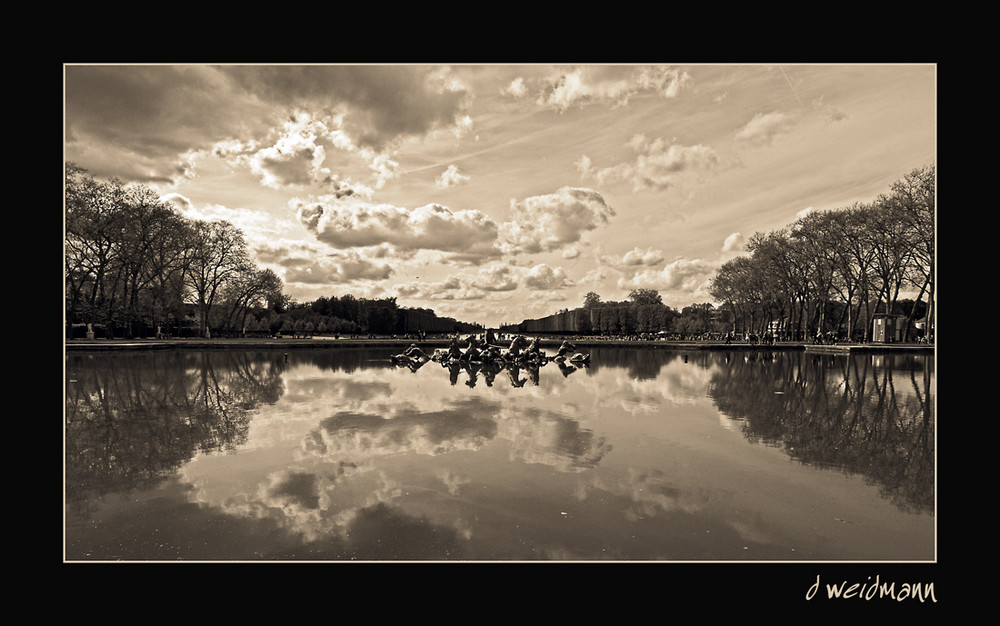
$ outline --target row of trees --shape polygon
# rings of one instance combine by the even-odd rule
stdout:
[[[662,302],[662,297],[657,291],[648,289],[635,289],[630,292],[627,301],[602,301],[597,292],[589,292],[585,295],[583,309],[589,315],[583,316],[580,331],[584,333],[591,332],[603,334],[615,334],[654,333],[662,329],[670,328],[680,314]]]
[[[270,269],[259,269],[250,256],[244,233],[230,222],[193,220],[181,214],[171,203],[162,201],[154,191],[142,185],[127,185],[116,179],[98,181],[86,170],[71,163],[66,167],[65,206],[65,295],[66,319],[73,337],[73,327],[85,325],[103,330],[103,336],[150,336],[159,332],[169,335],[273,334],[277,333],[388,334],[422,331],[449,332],[472,327],[450,318],[438,318],[431,310],[399,308],[395,298],[367,299],[349,295],[325,297],[300,305],[283,293],[283,281]]]
[[[251,260],[243,233],[229,222],[191,220],[143,185],[127,185],[115,179],[100,183],[86,170],[69,163],[66,169],[65,275],[67,323],[104,326],[107,335],[147,336],[162,328],[169,332],[187,327],[193,310],[198,336],[207,336],[209,329],[234,332],[246,329],[270,333],[292,330],[387,333],[452,328],[462,324],[421,309],[404,310],[393,299],[358,299],[351,295],[323,297],[301,306],[282,293],[282,280],[271,270],[258,268]],[[587,293],[582,309],[557,313],[565,332],[628,334],[668,331],[686,335],[728,331],[762,333],[780,319],[780,332],[799,339],[830,329],[847,338],[861,338],[875,313],[906,313],[905,331],[918,314],[924,316],[930,330],[933,308],[900,299],[901,293],[916,292],[918,303],[934,301],[935,243],[934,220],[935,168],[931,166],[912,171],[871,203],[809,214],[777,232],[754,234],[744,255],[723,264],[712,282],[711,294],[721,305],[692,304],[679,312],[663,304],[660,294],[652,289],[633,289],[625,302],[604,301],[594,292]]]
[[[883,313],[907,315],[903,330],[907,334],[916,316],[923,315],[928,331],[932,330],[935,265],[935,166],[919,167],[891,185],[890,191],[869,203],[858,203],[850,207],[810,213],[786,228],[774,232],[754,234],[747,247],[748,254],[727,262],[714,277],[711,293],[721,304],[736,331],[763,332],[772,321],[781,319],[782,331],[802,338],[831,330],[848,339],[863,339],[874,315]],[[901,308],[901,295],[916,293],[916,303],[926,298],[929,305]]]
[[[685,336],[698,335],[721,329],[717,321],[718,316],[714,306],[708,303],[689,305],[678,311],[663,303],[661,295],[655,289],[632,289],[624,301],[602,300],[600,295],[592,291],[585,295],[583,307],[572,311],[566,309],[551,317],[551,323],[541,327],[550,332],[567,332],[587,334],[629,335],[653,334],[663,331]]]
[[[846,340],[867,340],[873,317],[879,314],[894,314],[906,320],[900,324],[905,342],[915,320],[923,319],[928,333],[932,330],[935,265],[935,166],[915,169],[891,185],[889,192],[866,204],[859,203],[847,208],[813,212],[777,232],[754,234],[747,246],[747,253],[724,264],[713,279],[710,293],[717,303],[695,303],[679,311],[665,305],[656,289],[632,289],[626,301],[603,301],[595,291],[586,294],[582,308],[565,310],[540,320],[527,320],[520,325],[546,331],[629,335],[664,331],[687,336],[709,333],[764,334],[769,331],[782,338],[804,340],[819,334],[833,333]]]
[[[100,182],[85,170],[69,163],[66,169],[65,206],[65,238],[66,318],[68,323],[103,326],[108,335],[119,333],[129,337],[150,335],[154,329],[186,326],[189,309],[196,312],[198,335],[205,336],[210,326],[237,329],[245,324],[252,309],[263,307],[280,307],[284,301],[281,279],[271,270],[258,268],[251,260],[242,231],[226,221],[203,221],[186,218],[149,188],[139,185],[127,185],[116,179]]]

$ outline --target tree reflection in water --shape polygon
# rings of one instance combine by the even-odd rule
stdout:
[[[65,424],[66,472],[68,506],[83,506],[106,493],[126,492],[152,486],[200,452],[232,450],[244,442],[254,409],[262,404],[278,401],[283,389],[281,375],[287,363],[277,352],[263,359],[259,354],[237,351],[157,351],[116,355],[113,359],[74,354],[67,357],[67,390]]]
[[[67,507],[76,520],[85,520],[104,498],[176,484],[168,480],[197,456],[237,450],[257,434],[249,428],[264,405],[316,407],[323,413],[301,441],[300,457],[335,472],[293,470],[281,460],[262,493],[267,505],[317,518],[316,528],[350,519],[350,536],[332,532],[311,547],[307,558],[359,558],[390,554],[389,558],[426,558],[461,554],[460,533],[453,536],[403,513],[403,508],[368,503],[365,489],[390,489],[380,462],[393,457],[410,470],[405,452],[417,452],[433,459],[452,451],[454,461],[483,450],[502,450],[525,463],[525,468],[550,468],[542,476],[593,475],[605,465],[618,435],[627,451],[629,433],[599,427],[620,423],[628,429],[641,423],[620,412],[602,422],[604,391],[597,383],[635,385],[621,400],[638,402],[657,419],[656,428],[670,429],[665,391],[697,395],[712,417],[735,423],[746,440],[776,447],[802,464],[861,476],[903,512],[920,514],[934,510],[934,378],[932,357],[891,355],[833,356],[791,351],[751,349],[731,351],[595,348],[589,368],[551,361],[543,366],[422,363],[393,365],[384,351],[343,349],[275,351],[155,351],[109,354],[68,353],[65,426]],[[360,376],[328,377],[350,387],[350,395],[333,393],[316,404],[295,404],[295,394],[315,388],[303,383],[286,390],[294,370],[306,372],[325,390],[327,371]],[[241,536],[235,525],[212,544],[212,556],[245,555],[250,548],[230,545],[226,538]],[[321,516],[319,497],[334,486],[361,499],[344,501]],[[681,499],[686,485],[666,471],[669,463],[647,471],[662,478],[663,488]],[[295,544],[274,544],[267,558],[303,558]],[[507,400],[554,397],[566,390],[566,407]],[[462,499],[437,497],[428,510],[443,515],[447,504],[457,507]],[[575,414],[575,401],[593,404],[593,413]],[[609,473],[589,487],[611,484],[619,475]],[[392,546],[381,543],[390,535],[411,539]],[[689,386],[671,377],[696,371]],[[497,558],[525,557],[534,553],[496,552]],[[411,489],[422,481],[417,473],[405,475]],[[243,531],[264,533],[271,527],[261,524]],[[489,458],[488,453],[465,468],[471,471]],[[264,418],[283,424],[288,412]],[[653,494],[648,485],[626,493]],[[225,491],[214,504],[233,502]]]
[[[872,484],[878,485],[883,496],[903,510],[916,513],[934,511],[934,423],[932,399],[933,376],[931,356],[890,354],[844,355],[816,354],[792,350],[695,351],[682,353],[663,350],[598,349],[593,368],[618,367],[627,370],[632,380],[654,380],[666,362],[677,359],[714,370],[708,393],[722,413],[741,424],[744,435],[752,441],[783,447],[790,457],[804,464],[862,475]],[[522,387],[530,379],[533,385],[539,385],[541,368],[552,368],[567,376],[578,369],[568,362],[528,363],[490,363],[407,361],[396,365],[415,371],[426,365],[446,368],[453,386],[464,371],[467,385],[474,388],[482,374],[488,386],[505,370],[513,387]],[[530,378],[521,377],[522,369]]]
[[[721,360],[726,365],[715,369],[708,392],[722,412],[742,425],[742,431],[749,439],[783,447],[791,457],[805,464],[861,475],[871,484],[878,485],[883,496],[905,511],[930,512],[934,507],[934,442],[933,377],[931,356],[886,354],[864,355],[824,355],[796,352],[749,351],[699,354],[705,365]]]

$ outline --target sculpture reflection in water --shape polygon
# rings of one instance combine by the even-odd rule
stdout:
[[[925,557],[934,509],[934,371],[931,357],[896,355],[814,355],[795,351],[596,348],[586,374],[563,379],[554,371],[577,371],[569,359],[479,361],[430,358],[397,365],[422,370],[417,378],[387,361],[394,350],[338,347],[333,349],[75,352],[66,355],[65,455],[66,555],[79,560],[460,559],[618,558],[623,559],[739,559],[750,544],[762,558],[792,558],[828,560],[848,554],[890,560]],[[440,367],[451,373],[476,372],[476,392],[421,381]],[[536,385],[538,371],[548,372],[540,393],[506,391],[506,384]],[[856,494],[875,510],[870,515],[851,504]],[[895,508],[869,501],[872,487]],[[830,471],[864,479],[831,481]],[[788,452],[777,456],[757,443]]]
[[[456,385],[462,372],[467,373],[466,386],[475,387],[481,375],[487,386],[493,386],[498,375],[505,371],[513,387],[524,387],[529,381],[536,386],[540,383],[540,368],[552,363],[565,378],[580,368],[589,368],[590,354],[576,352],[576,345],[564,340],[554,356],[548,356],[541,348],[538,338],[529,341],[522,335],[516,335],[505,349],[488,331],[483,338],[473,335],[466,337],[464,351],[457,338],[453,337],[447,348],[436,349],[430,355],[414,343],[405,350],[391,357],[391,361],[398,367],[405,367],[415,372],[431,361],[448,370],[451,384]],[[522,377],[522,369],[527,377]]]

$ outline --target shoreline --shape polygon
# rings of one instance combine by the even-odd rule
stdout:
[[[449,338],[410,339],[406,338],[347,338],[314,337],[310,338],[236,338],[200,339],[196,338],[174,339],[71,339],[63,341],[64,351],[89,350],[101,351],[112,350],[202,349],[271,349],[343,347],[364,348],[404,347],[412,344],[425,347],[445,347],[449,345]],[[801,350],[811,353],[831,354],[905,352],[934,354],[935,344],[844,343],[819,345],[808,342],[782,342],[771,345],[750,344],[745,342],[728,343],[708,340],[625,340],[590,338],[569,339],[578,348],[608,347],[646,349],[725,350]],[[558,347],[564,338],[541,338],[540,345],[544,347]]]

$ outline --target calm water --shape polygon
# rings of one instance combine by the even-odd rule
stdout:
[[[389,363],[394,349],[337,349],[219,351],[71,352],[67,355],[65,560],[303,560],[926,561],[935,559],[935,383],[931,356],[820,356],[798,352],[594,348],[590,367],[572,370],[550,362],[536,371],[449,369],[432,361],[415,370]]]

